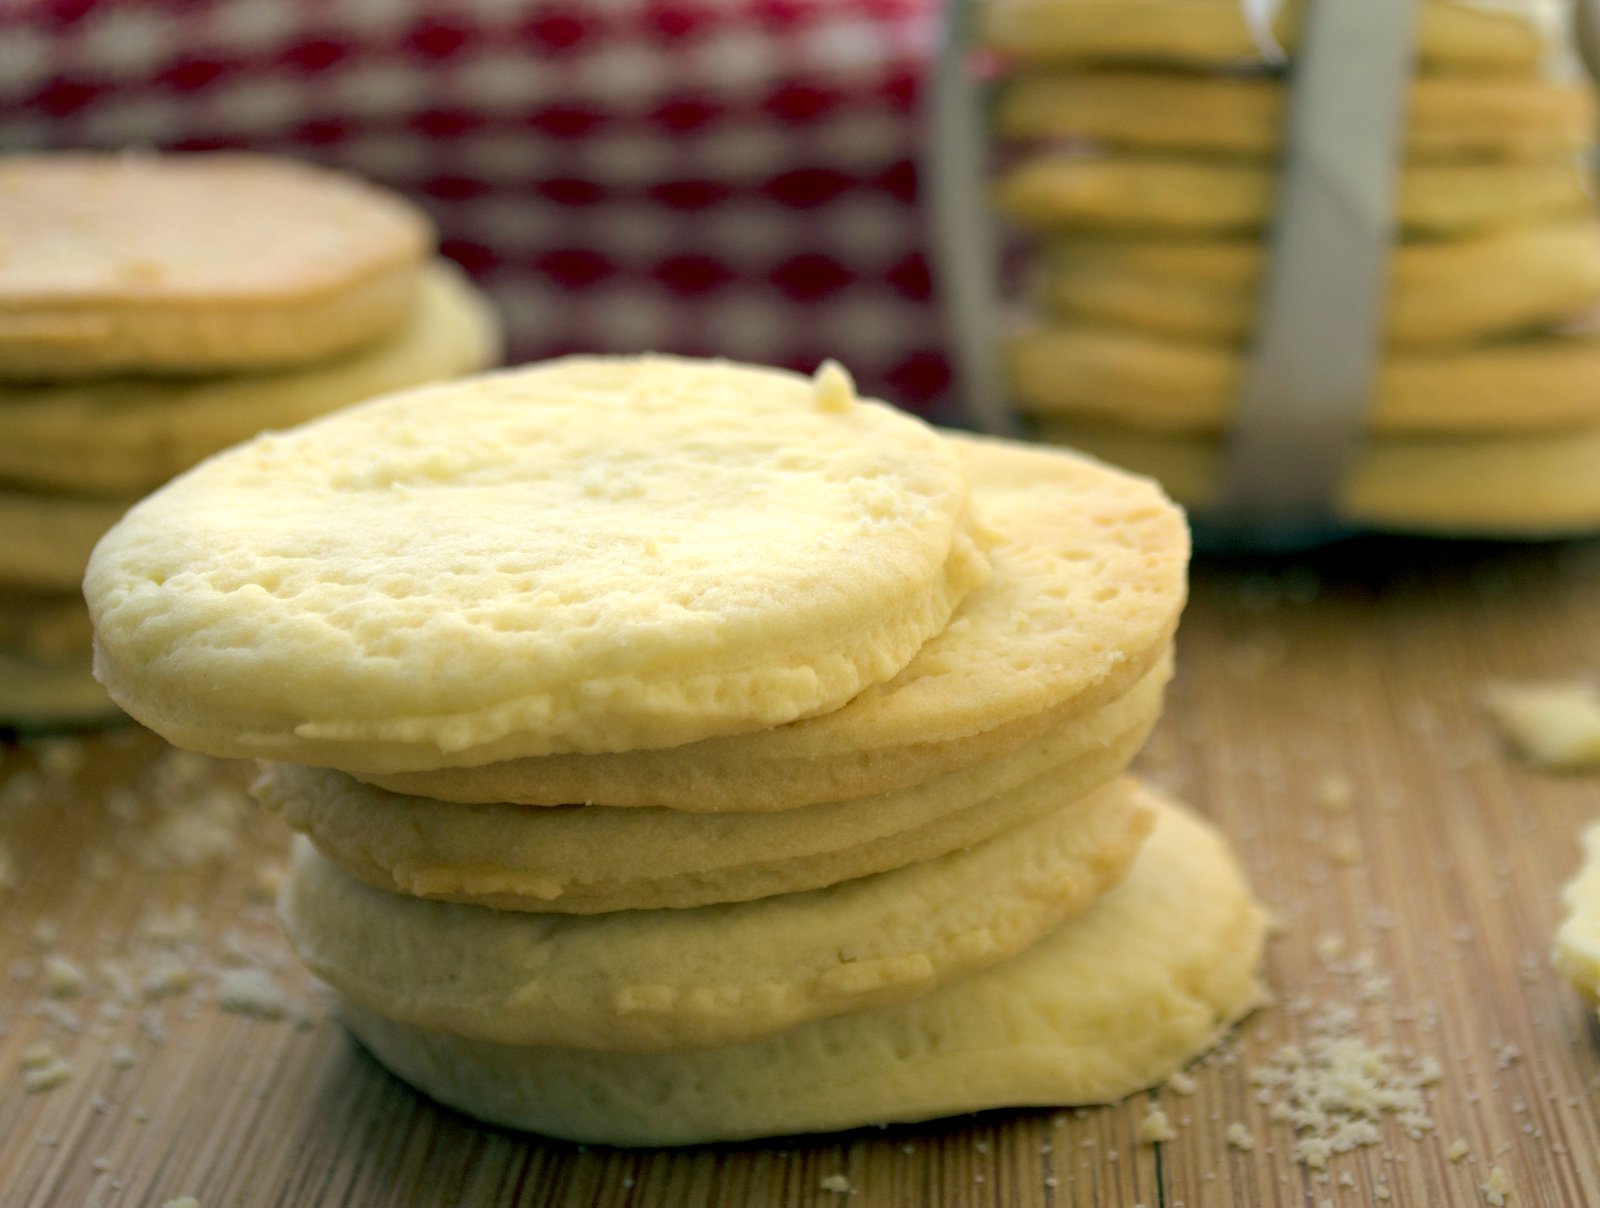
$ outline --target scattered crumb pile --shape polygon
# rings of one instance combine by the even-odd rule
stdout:
[[[1324,1169],[1332,1155],[1381,1142],[1384,1117],[1391,1117],[1415,1140],[1435,1127],[1427,1109],[1425,1090],[1442,1076],[1438,1061],[1430,1056],[1403,1061],[1389,1047],[1372,1045],[1359,1035],[1357,1014],[1352,1008],[1335,1006],[1320,1010],[1309,1019],[1311,1036],[1305,1043],[1284,1045],[1267,1061],[1250,1069],[1249,1077],[1271,1120],[1287,1123],[1297,1135],[1293,1153],[1295,1160],[1314,1169]]]
[[[10,959],[0,984],[0,1035],[17,1034],[21,1090],[40,1094],[81,1077],[127,1069],[149,1059],[168,1042],[170,1030],[214,1010],[258,1020],[288,1020],[308,1028],[323,1011],[289,952],[270,906],[281,871],[282,840],[266,843],[250,832],[256,813],[248,808],[243,791],[205,757],[165,749],[147,763],[129,785],[110,789],[96,814],[80,780],[86,744],[78,740],[54,740],[32,745],[33,766],[13,767],[0,790],[0,890],[8,900],[35,871],[18,863],[19,845],[6,837],[46,811],[77,810],[85,841],[77,869],[25,899],[31,904],[47,903],[52,916],[19,920],[14,934],[25,938],[26,949]],[[119,892],[124,884],[162,903],[95,926],[84,925],[89,903]],[[225,859],[234,865],[226,927],[202,925],[202,912],[217,908],[215,865]]]

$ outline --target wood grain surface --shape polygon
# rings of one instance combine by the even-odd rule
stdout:
[[[1193,1084],[1103,1109],[1013,1111],[834,1136],[664,1152],[588,1149],[490,1129],[425,1101],[391,1078],[343,1035],[320,993],[289,960],[267,903],[284,836],[239,793],[248,770],[175,754],[131,728],[79,743],[12,743],[0,772],[0,961],[0,1206],[159,1205],[182,1196],[217,1205],[916,1205],[1483,1205],[1492,1166],[1503,1169],[1513,1205],[1600,1205],[1600,1033],[1594,1014],[1549,967],[1562,882],[1576,869],[1580,826],[1600,813],[1600,777],[1555,778],[1528,771],[1502,751],[1473,700],[1485,681],[1600,676],[1600,546],[1513,547],[1369,540],[1282,562],[1200,560],[1167,714],[1140,767],[1223,824],[1282,923],[1266,962],[1276,1000],[1192,1072]],[[1439,1063],[1424,1096],[1432,1126],[1409,1131],[1388,1117],[1379,1143],[1333,1156],[1321,1171],[1294,1160],[1295,1130],[1273,1110],[1283,1091],[1250,1075],[1289,1042],[1304,1047],[1332,1026],[1406,1070]],[[25,1092],[23,1062],[48,1072],[41,1043],[72,1067],[58,1086]],[[1176,1135],[1157,1146],[1137,1140],[1152,1102],[1164,1109]],[[1230,1124],[1251,1134],[1251,1150],[1227,1144]]]

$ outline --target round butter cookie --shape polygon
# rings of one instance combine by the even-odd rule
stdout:
[[[1158,716],[1170,659],[1151,672],[1126,695],[1009,754],[900,792],[773,813],[695,813],[664,809],[593,806],[546,808],[501,804],[468,805],[393,794],[333,770],[267,763],[253,792],[348,872],[379,888],[416,896],[504,909],[587,914],[613,911],[696,907],[816,889],[963,850],[1096,791],[1125,771]]]
[[[1600,428],[1538,436],[1483,438],[1378,437],[1366,443],[1339,498],[1339,516],[1356,524],[1380,528],[1502,538],[1542,538],[1600,530]],[[1040,427],[1046,440],[1083,450],[1159,479],[1173,495],[1194,509],[1204,509],[1213,501],[1221,460],[1218,438],[1140,433],[1118,428],[1047,422]]]
[[[307,364],[377,340],[402,323],[414,300],[418,272],[433,244],[433,231],[422,213],[399,197],[341,174],[297,162],[238,154],[71,153],[10,154],[0,164],[0,378],[49,379],[128,373],[248,371]]]
[[[1017,222],[1042,232],[1075,231],[1177,235],[1239,235],[1264,233],[1274,211],[1280,173],[1275,166],[1195,157],[1072,153],[1036,155],[1007,172],[995,185],[996,205]],[[1547,162],[1408,164],[1401,170],[1395,217],[1401,235],[1443,238],[1544,223],[1590,214],[1593,206],[1575,160],[1558,159]]]
[[[1580,222],[1529,227],[1472,239],[1402,244],[1390,250],[1383,322],[1384,339],[1391,350],[1410,351],[1521,333],[1566,322],[1600,305],[1600,231],[1591,218]],[[1267,254],[1259,241],[1108,239],[1062,240],[1050,249],[1043,272],[1042,293],[1049,311],[1069,325],[1120,327],[1189,339],[1245,343],[1255,327]]]
[[[339,358],[277,372],[195,379],[129,378],[53,384],[0,384],[0,481],[45,489],[103,495],[140,494],[151,489],[217,451],[268,429],[287,427],[385,392],[455,376],[490,365],[499,356],[498,324],[488,306],[453,265],[437,259],[425,267],[414,302],[398,327],[380,340]]]
[[[98,544],[84,580],[97,641],[96,671],[125,710],[176,744],[218,755],[255,756],[370,772],[457,767],[520,756],[662,747],[775,725],[832,709],[900,670],[989,571],[972,531],[960,457],[919,420],[855,396],[837,366],[815,378],[719,362],[645,358],[574,358],[390,396],[220,454],[140,503]]]
[[[425,1093],[483,1120],[581,1142],[623,1145],[675,1145],[836,1130],[1013,1106],[1064,1106],[1115,1101],[1163,1081],[1213,1044],[1224,1029],[1264,999],[1256,977],[1267,923],[1228,847],[1212,827],[1176,805],[1151,800],[1159,821],[1125,879],[1091,907],[1012,959],[896,1005],[808,1023],[746,1044],[688,1052],[606,1053],[554,1047],[520,1047],[467,1038],[386,1016],[348,999],[342,1013],[352,1032],[385,1065]]]
[[[1079,139],[1117,150],[1218,154],[1273,160],[1281,154],[1286,114],[1287,85],[1281,77],[1258,74],[1220,76],[1147,70],[1143,71],[1029,72],[1001,85],[992,116],[999,135],[1017,139]],[[1467,76],[1422,76],[1411,81],[1402,144],[1408,161],[1459,159],[1553,159],[1573,155],[1589,142],[1594,123],[1594,102],[1588,86],[1526,79]]]
[[[1109,327],[1045,326],[1020,332],[1007,347],[1010,382],[1019,407],[1041,416],[1115,422],[1154,431],[1215,432],[1230,422],[1242,384],[1247,355],[1242,350]],[[1390,355],[1381,360],[1365,424],[1384,436],[1493,434],[1511,440],[1514,433],[1600,425],[1600,331],[1536,335],[1447,351]]]
[[[1259,66],[1267,62],[1261,41],[1248,21],[1248,8],[1237,0],[996,0],[981,7],[981,37],[988,46],[1020,61],[1162,64],[1195,67]],[[1541,73],[1548,48],[1532,10],[1527,14],[1462,0],[1426,0],[1418,5],[1415,54],[1420,71],[1532,75]],[[1276,41],[1292,51],[1296,42],[1301,3],[1294,0],[1280,7],[1271,27]]]
[[[642,1052],[736,1044],[819,1019],[904,1000],[1012,956],[1088,905],[1122,876],[1148,831],[1150,814],[1133,800],[1130,782],[1120,782],[961,852],[813,891],[684,910],[626,911],[585,916],[530,914],[402,896],[367,886],[299,840],[279,908],[304,963],[343,994],[390,1018],[496,1043]]]
[[[1187,522],[1155,486],[1089,460],[1017,443],[951,435],[948,444],[961,458],[983,523],[990,531],[991,578],[967,597],[946,630],[932,637],[897,677],[867,689],[837,711],[784,726],[665,750],[508,761],[434,774],[360,776],[393,791],[454,801],[671,807],[679,810],[755,812],[842,801],[905,789],[1018,749],[1125,693],[1164,656],[1185,601],[1188,548]]]

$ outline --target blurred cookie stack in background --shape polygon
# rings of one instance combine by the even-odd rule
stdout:
[[[0,159],[0,531],[0,725],[45,725],[86,721],[113,709],[90,673],[91,632],[79,585],[93,545],[136,499],[210,454],[267,428],[285,427],[383,391],[483,368],[496,358],[499,337],[493,315],[452,267],[433,257],[433,232],[425,217],[402,199],[347,177],[286,161],[239,155],[40,154]]]
[[[1251,27],[1246,6],[1227,0],[994,0],[983,9],[983,38],[1006,65],[992,111],[995,134],[1015,155],[995,186],[999,210],[1038,238],[1032,315],[1008,336],[1005,364],[1012,398],[1045,437],[1158,476],[1182,501],[1202,507],[1215,498],[1222,451],[1251,355],[1284,161],[1298,8],[1287,6],[1270,29]],[[1600,302],[1600,231],[1581,161],[1594,135],[1594,102],[1565,32],[1535,19],[1537,9],[1424,0],[1418,7],[1385,295],[1363,446],[1338,503],[1347,523],[1515,535],[1595,528],[1600,512],[1600,339],[1580,323]]]

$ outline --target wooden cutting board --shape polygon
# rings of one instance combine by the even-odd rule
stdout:
[[[202,1205],[724,1205],[735,1208],[829,1205],[1398,1205],[1483,1204],[1492,1166],[1501,1167],[1515,1205],[1600,1205],[1600,1026],[1547,960],[1562,882],[1576,869],[1580,826],[1600,814],[1600,779],[1540,776],[1504,754],[1473,701],[1485,681],[1600,676],[1600,546],[1513,547],[1372,540],[1285,562],[1200,561],[1167,714],[1140,767],[1222,823],[1283,924],[1266,961],[1276,1003],[1253,1016],[1185,1085],[1106,1109],[1012,1111],[828,1137],[661,1152],[591,1149],[504,1133],[434,1106],[388,1076],[343,1035],[320,994],[289,960],[267,905],[284,835],[242,798],[247,769],[174,753],[132,728],[70,745],[11,745],[0,765],[0,843],[13,859],[0,916],[0,1206],[155,1205],[190,1194]],[[1400,1070],[1436,1060],[1439,1076],[1422,1090],[1432,1127],[1409,1132],[1387,1117],[1379,1143],[1332,1157],[1321,1171],[1294,1161],[1295,1131],[1272,1113],[1286,1092],[1252,1077],[1286,1044],[1309,1045],[1330,1026]],[[1176,1135],[1157,1146],[1137,1140],[1152,1105],[1162,1107]],[[58,1086],[24,1092],[24,1055],[38,1078]],[[1235,1123],[1255,1142],[1247,1151],[1226,1141]],[[71,1067],[52,1073],[40,1044]]]

